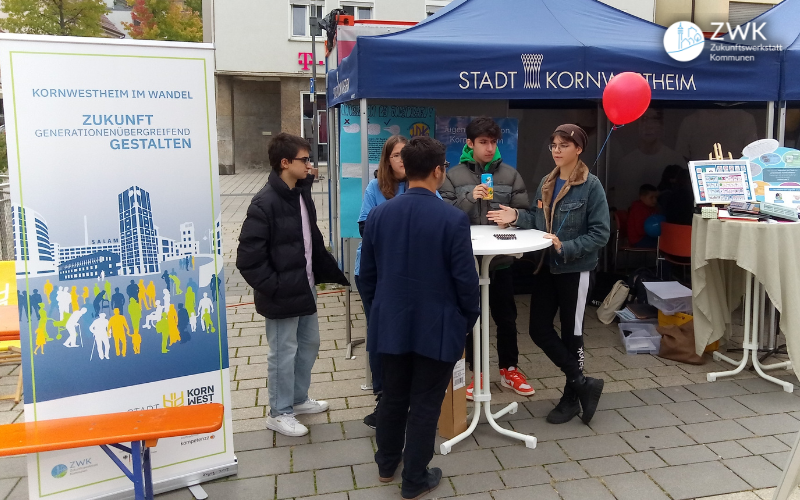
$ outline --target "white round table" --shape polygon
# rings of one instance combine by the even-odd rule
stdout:
[[[515,414],[519,405],[515,401],[493,415],[490,408],[491,397],[489,373],[489,319],[490,315],[489,300],[489,264],[496,255],[509,255],[519,258],[526,252],[541,250],[553,245],[551,241],[543,237],[546,233],[539,231],[514,228],[501,229],[495,225],[472,225],[471,232],[473,255],[483,256],[479,271],[481,291],[481,318],[476,323],[473,330],[474,357],[473,362],[474,373],[482,373],[483,385],[477,376],[473,394],[474,407],[471,424],[465,432],[441,444],[440,451],[443,456],[449,453],[453,446],[473,433],[479,423],[482,404],[489,424],[498,432],[504,435],[524,441],[527,448],[535,448],[537,441],[535,437],[508,430],[498,425],[495,420],[508,413]],[[494,234],[514,234],[516,239],[497,239]],[[476,257],[476,269],[478,264]]]

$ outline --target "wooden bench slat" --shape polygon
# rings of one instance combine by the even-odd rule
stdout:
[[[9,424],[0,426],[0,456],[18,455],[107,444],[113,444],[214,432],[222,426],[224,409],[220,403],[207,404],[70,418],[48,420],[26,423]]]

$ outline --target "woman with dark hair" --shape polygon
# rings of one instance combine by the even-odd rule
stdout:
[[[407,188],[406,174],[403,162],[400,156],[401,151],[408,141],[404,136],[394,135],[387,140],[383,147],[375,179],[370,181],[364,193],[361,210],[358,221],[360,235],[362,236],[367,218],[371,210],[388,200],[404,193]],[[381,365],[379,356],[369,355],[369,360],[373,382],[373,392],[376,396],[376,401],[380,400],[382,388],[381,383]],[[354,274],[356,285],[360,290],[359,276],[361,251],[362,246],[359,244],[356,255]],[[375,411],[364,418],[364,423],[374,429],[377,421],[377,403]],[[363,306],[368,320],[370,304],[364,302]]]
[[[521,228],[541,230],[547,233],[546,238],[552,240],[553,246],[543,251],[539,267],[534,275],[534,294],[531,298],[530,327],[529,333],[532,339],[565,374],[566,383],[561,401],[547,416],[547,421],[554,424],[566,423],[582,411],[581,419],[588,424],[596,411],[605,381],[583,376],[584,360],[583,321],[591,271],[597,267],[599,250],[607,244],[610,233],[609,210],[604,190],[599,180],[579,158],[587,142],[587,133],[577,125],[565,124],[556,128],[550,139],[550,150],[556,167],[540,183],[530,210],[517,210],[502,205],[500,210],[488,212],[489,219],[499,223],[507,223]],[[554,327],[554,318],[560,310],[561,339]]]

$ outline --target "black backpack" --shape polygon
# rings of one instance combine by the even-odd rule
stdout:
[[[627,284],[630,290],[628,301],[629,303],[648,304],[647,294],[644,285],[645,282],[658,282],[662,281],[653,270],[646,268],[639,268],[627,278]]]

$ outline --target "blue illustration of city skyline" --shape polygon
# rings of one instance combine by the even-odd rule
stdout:
[[[200,249],[201,240],[196,238],[194,222],[185,222],[180,225],[180,239],[176,240],[163,235],[155,224],[150,193],[135,184],[117,195],[118,211],[119,237],[112,239],[89,240],[85,216],[84,245],[62,247],[50,240],[50,229],[44,217],[30,207],[16,205],[12,206],[12,226],[15,242],[14,248],[18,279],[34,276],[59,275],[59,280],[68,280],[101,277],[101,270],[94,261],[110,252],[114,266],[104,268],[102,276],[140,276],[159,273],[159,263],[201,254]],[[209,251],[205,255],[213,255],[213,249],[221,257],[221,224],[218,216],[213,233],[209,231],[202,239]],[[68,273],[60,272],[64,266],[72,268],[89,267],[98,272]],[[23,238],[23,228],[28,236]]]
[[[694,26],[690,26],[687,31],[686,37],[683,36],[684,28],[680,22],[677,30],[678,36],[678,50],[668,51],[671,54],[678,53],[691,48],[699,44],[703,44],[705,40],[703,34],[697,30]]]

